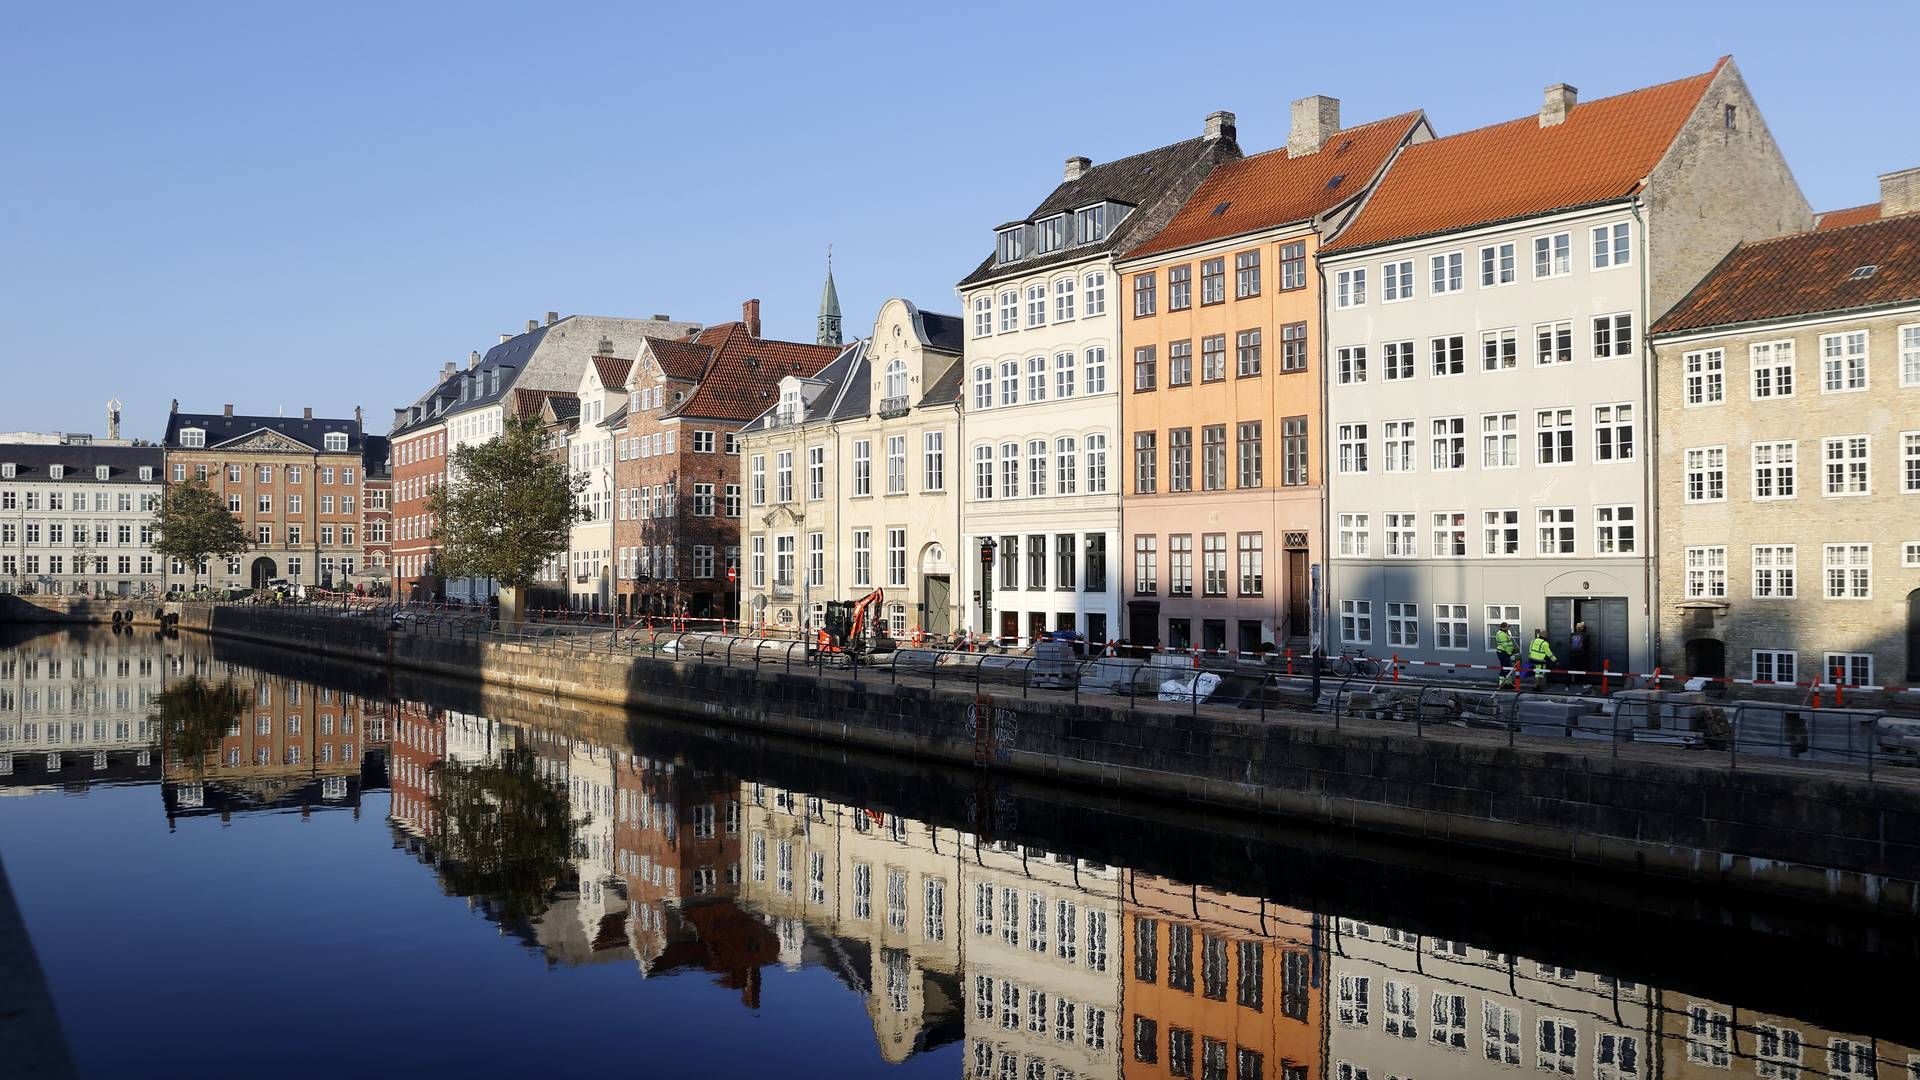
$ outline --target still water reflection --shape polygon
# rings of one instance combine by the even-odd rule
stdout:
[[[1217,858],[1177,881],[1155,870],[1210,837],[1142,812],[1119,840],[1028,809],[1013,829],[1017,797],[962,774],[951,813],[903,795],[927,784],[878,762],[841,762],[806,775],[736,741],[539,703],[483,702],[469,690],[389,687],[381,673],[313,668],[298,658],[250,653],[251,667],[201,638],[64,633],[0,642],[0,794],[0,849],[81,1067],[91,1075],[553,1074],[585,1066],[638,1075],[940,1075],[1025,1080],[1113,1077],[1369,1080],[1548,1074],[1592,1080],[1749,1076],[1764,1080],[1920,1080],[1920,1053],[1890,1039],[1911,1034],[1764,1011],[1794,995],[1712,971],[1676,987],[1623,936],[1610,970],[1583,970],[1529,942],[1525,956],[1486,919],[1461,919],[1477,940],[1435,936],[1441,885],[1353,910],[1301,900],[1315,889],[1237,894],[1243,868]],[[1284,863],[1287,851],[1249,843],[1247,865]],[[1913,1000],[1913,981],[1886,991]]]

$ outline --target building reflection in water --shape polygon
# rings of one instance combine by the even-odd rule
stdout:
[[[694,972],[736,992],[746,1009],[768,1009],[770,968],[829,970],[866,1011],[878,1060],[894,1063],[951,1045],[962,1075],[999,1080],[1174,1077],[1207,1080],[1420,1080],[1512,1074],[1599,1080],[1920,1080],[1920,1054],[1911,1047],[1501,950],[1498,943],[1447,940],[1187,883],[734,776],[722,763],[627,743],[624,727],[481,715],[417,700],[387,701],[215,659],[204,639],[79,632],[0,642],[0,792],[83,791],[101,781],[157,783],[169,821],[270,811],[361,811],[364,796],[391,785],[386,818],[394,840],[483,916],[552,965],[632,964],[641,979]],[[236,690],[230,716],[192,748],[170,743],[167,693],[195,682]]]

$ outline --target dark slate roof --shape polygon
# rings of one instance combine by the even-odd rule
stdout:
[[[368,434],[364,436],[362,449],[363,475],[371,480],[389,476],[390,440],[385,436]]]
[[[613,430],[622,427],[629,412],[629,403],[624,402],[605,417],[600,426]],[[577,416],[577,399],[575,405],[575,412]]]
[[[1651,328],[1655,335],[1920,303],[1920,212],[1856,225],[1745,243],[1734,248],[1693,290]],[[1875,267],[1861,277],[1862,267]]]
[[[575,395],[558,396],[547,397],[546,403],[552,410],[556,418],[564,420],[577,418],[579,414],[579,400]]]
[[[105,446],[86,444],[63,444],[53,445],[0,443],[0,463],[15,464],[17,481],[42,482],[49,480],[49,466],[58,464],[66,467],[62,482],[93,483],[98,465],[109,466],[109,483],[138,482],[138,469],[143,466],[152,467],[154,483],[163,480],[164,449],[157,446]]]
[[[949,405],[958,400],[962,392],[965,365],[957,355],[948,360],[947,368],[934,380],[918,403],[919,407]]]
[[[933,349],[959,356],[964,350],[964,319],[958,316],[922,311],[918,311],[920,337],[923,342]]]
[[[542,325],[495,345],[484,354],[478,365],[456,374],[454,381],[455,390],[445,415],[454,415],[499,402],[511,392],[516,376],[525,370],[534,353],[545,336],[548,326]],[[477,387],[465,400],[459,400],[460,380],[469,375],[477,377]],[[498,388],[490,389],[492,370],[501,369]]]
[[[175,412],[170,414],[162,445],[170,449],[181,449],[177,434],[182,427],[203,428],[206,432],[206,447],[212,448],[263,429],[269,430],[320,451],[323,446],[323,434],[343,432],[348,435],[348,452],[362,453],[363,441],[360,422],[350,419],[255,416],[251,415],[197,414]]]
[[[1208,139],[1203,137],[1186,140],[1093,167],[1077,179],[1061,183],[1024,221],[1036,221],[1103,201],[1119,203],[1137,208],[1118,223],[1111,223],[1104,241],[1090,244],[1071,244],[1057,251],[1000,265],[993,253],[957,285],[960,289],[1003,277],[1019,276],[1107,251],[1124,250],[1147,238],[1194,189],[1215,165],[1241,157],[1241,151],[1233,138]]]
[[[389,433],[389,437],[398,437],[416,429],[438,423],[444,417],[446,410],[435,412],[434,404],[437,397],[447,402],[457,401],[459,394],[459,381],[464,375],[464,371],[460,371],[452,376],[439,382],[410,406],[408,412],[409,419],[394,425]],[[414,408],[420,409],[419,420],[410,419]]]

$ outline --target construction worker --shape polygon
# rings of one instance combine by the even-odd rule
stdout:
[[[1494,650],[1496,654],[1496,663],[1500,673],[1500,684],[1503,688],[1512,685],[1512,670],[1515,663],[1516,645],[1508,624],[1503,621],[1498,626],[1494,635]]]
[[[1535,638],[1530,642],[1528,658],[1531,665],[1534,689],[1540,692],[1544,687],[1549,666],[1557,660],[1550,643],[1547,639],[1543,629],[1536,629]]]

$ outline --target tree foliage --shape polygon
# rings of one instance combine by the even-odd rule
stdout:
[[[570,526],[588,516],[576,499],[587,483],[586,477],[574,475],[566,459],[548,454],[545,428],[535,416],[508,419],[500,436],[483,443],[460,446],[450,454],[449,483],[433,494],[429,510],[438,519],[434,532],[440,572],[446,576],[489,577],[510,588],[528,587],[549,558],[568,547]]]
[[[197,479],[168,484],[157,524],[160,534],[152,546],[155,553],[166,558],[179,559],[191,566],[197,583],[200,564],[213,557],[230,557],[249,549],[251,543],[245,529],[206,482]]]
[[[432,842],[440,857],[441,880],[450,894],[486,899],[504,921],[531,920],[545,912],[550,894],[572,869],[574,826],[567,790],[542,776],[537,758],[530,749],[507,750],[498,762],[467,766],[450,760],[437,765],[438,783],[432,799],[434,828]]]
[[[196,767],[202,764],[206,755],[215,750],[243,709],[246,698],[231,679],[216,684],[194,675],[170,685],[156,697],[157,710],[152,717],[157,723],[170,756],[182,765]]]

